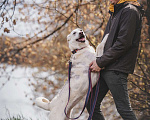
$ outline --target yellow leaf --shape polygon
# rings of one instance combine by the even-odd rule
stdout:
[[[13,20],[13,24],[16,25],[16,20]]]
[[[4,32],[10,33],[10,30],[8,28],[4,28]]]

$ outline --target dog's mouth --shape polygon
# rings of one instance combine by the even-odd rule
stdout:
[[[85,40],[85,36],[83,34],[79,36],[81,37],[77,39],[76,40],[76,41],[81,42],[83,42],[84,44]]]

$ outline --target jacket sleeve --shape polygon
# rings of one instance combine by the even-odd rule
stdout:
[[[106,50],[102,56],[97,58],[96,61],[99,67],[102,68],[114,62],[126,52],[131,47],[135,32],[136,28],[136,26],[137,14],[135,10],[128,8],[127,10],[127,8],[123,10],[121,15],[120,20],[118,24],[119,24],[119,32],[117,33],[117,37],[112,47],[110,47],[107,51]]]

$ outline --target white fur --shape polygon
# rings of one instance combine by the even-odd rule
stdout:
[[[67,36],[67,40],[69,45],[70,50],[72,51],[75,49],[82,49],[76,52],[78,53],[73,54],[71,58],[69,59],[72,61],[71,76],[70,84],[71,86],[71,91],[70,100],[67,109],[67,113],[71,118],[71,111],[74,106],[87,94],[88,86],[89,82],[88,81],[88,73],[89,65],[92,61],[96,59],[96,54],[94,49],[90,46],[88,41],[87,41],[85,37],[85,42],[79,42],[75,40],[79,38],[79,34],[81,31],[82,30],[78,28],[74,30]],[[45,98],[44,97],[40,97],[36,99],[36,105],[42,108],[50,111],[49,119],[52,120],[67,120],[67,119],[64,113],[64,110],[68,100],[68,81],[63,87],[59,93],[53,98],[51,102]],[[98,73],[91,73],[92,82],[92,86],[94,86],[96,83],[98,79]],[[105,41],[100,45],[98,45],[97,51],[97,55],[99,55],[101,56],[103,52],[99,52],[99,51],[103,51],[104,45],[106,41],[106,38]]]
[[[97,57],[101,57],[103,55],[104,49],[105,44],[109,35],[110,34],[106,34],[103,39],[101,43],[97,46],[96,51],[96,55]]]

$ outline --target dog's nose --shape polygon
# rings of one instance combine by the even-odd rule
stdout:
[[[78,33],[81,35],[83,35],[83,32]]]

